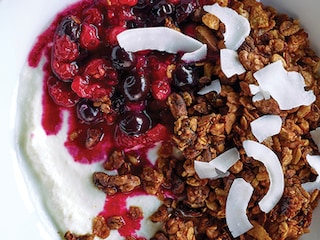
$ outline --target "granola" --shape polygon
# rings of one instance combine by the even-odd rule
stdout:
[[[240,177],[253,186],[254,191],[247,210],[253,228],[236,239],[296,239],[308,231],[312,217],[312,213],[320,197],[318,189],[310,193],[302,187],[303,183],[314,180],[317,175],[307,162],[306,158],[307,154],[320,154],[309,133],[319,125],[320,119],[319,101],[320,93],[318,84],[320,60],[310,48],[307,33],[299,26],[299,21],[279,13],[271,7],[266,7],[256,0],[241,0],[226,1],[212,0],[210,4],[218,3],[222,6],[228,6],[249,20],[251,31],[237,51],[240,62],[246,72],[227,78],[220,66],[219,51],[226,47],[224,41],[225,25],[215,16],[198,8],[192,15],[192,20],[195,25],[195,37],[208,46],[210,57],[196,64],[203,69],[198,85],[191,88],[177,88],[167,97],[166,106],[175,121],[170,139],[162,144],[158,152],[159,156],[154,167],[144,166],[140,172],[133,169],[139,162],[138,158],[120,150],[113,151],[104,165],[105,170],[118,170],[118,175],[113,176],[102,172],[93,173],[93,181],[96,187],[111,196],[119,192],[126,193],[140,187],[149,194],[158,196],[163,202],[157,211],[150,217],[151,221],[162,223],[162,229],[153,236],[153,240],[233,239],[226,222],[226,203],[229,190],[234,179]],[[299,72],[305,78],[305,88],[313,91],[317,100],[308,106],[301,106],[288,110],[281,110],[278,103],[272,98],[253,101],[250,85],[258,83],[253,74],[279,59],[287,71]],[[249,124],[265,114],[279,115],[283,121],[280,133],[265,139],[262,143],[273,151],[280,160],[285,182],[285,186],[282,198],[270,212],[264,213],[257,204],[269,189],[270,181],[266,167],[261,163],[246,155],[242,143],[246,140],[255,140]],[[194,168],[194,161],[208,162],[234,146],[239,150],[240,158],[229,170],[230,174],[222,178],[212,179],[200,179]],[[94,219],[92,234],[103,238],[108,236],[111,229],[120,229],[125,223],[120,215],[105,219],[101,216]],[[200,96],[197,92],[214,79],[219,79],[221,83],[221,92],[212,91]],[[86,140],[87,148],[92,148],[103,135],[98,129],[91,129]],[[105,114],[110,112],[110,99],[104,99],[95,103]],[[130,208],[131,218],[140,218],[144,215],[140,208]],[[91,239],[91,236],[78,237],[69,232],[65,235],[65,239]],[[166,77],[170,79],[177,66],[171,64],[166,70]],[[165,23],[167,27],[180,31],[170,18],[166,18]],[[163,190],[170,191],[173,195],[166,195]],[[173,149],[178,150],[180,155],[174,154]]]

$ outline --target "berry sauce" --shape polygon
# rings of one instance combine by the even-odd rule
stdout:
[[[135,232],[141,228],[141,224],[142,218],[132,219],[132,217],[130,217],[129,210],[126,206],[126,202],[129,196],[130,197],[136,197],[146,195],[145,191],[138,190],[134,190],[130,195],[122,193],[118,193],[117,195],[108,197],[105,204],[104,209],[100,214],[101,215],[106,219],[110,217],[117,216],[121,216],[123,219],[125,223],[122,227],[118,230],[120,235],[124,237],[129,236],[137,238],[138,237]],[[143,238],[138,238],[141,239],[145,239]]]
[[[166,104],[166,99],[174,89],[193,87],[197,84],[197,73],[195,66],[181,62],[180,55],[148,50],[135,53],[127,53],[117,44],[116,35],[129,28],[164,26],[167,18],[172,19],[173,23],[185,30],[185,34],[194,35],[193,26],[188,24],[188,16],[202,5],[196,0],[159,0],[153,1],[141,0],[84,0],[69,7],[57,15],[51,24],[39,37],[28,57],[29,67],[38,67],[41,59],[45,56],[42,104],[43,109],[42,118],[42,126],[47,135],[57,135],[61,129],[65,112],[68,116],[67,138],[64,144],[74,161],[85,164],[108,161],[108,156],[116,149],[136,156],[140,163],[133,166],[131,170],[132,174],[140,174],[144,166],[152,166],[147,157],[147,152],[156,142],[169,140],[173,127],[174,120]],[[139,190],[128,195],[120,193],[106,199],[105,209],[100,213],[105,217],[121,214],[127,223],[118,232],[123,236],[130,236],[140,228],[141,219],[132,220],[128,218],[125,202],[129,196],[139,196],[147,193]],[[172,76],[168,75],[168,70],[171,65],[178,66],[178,70],[172,72]]]

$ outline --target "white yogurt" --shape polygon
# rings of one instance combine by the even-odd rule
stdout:
[[[67,137],[67,132],[68,128],[67,123],[67,111],[63,116],[63,124],[62,128],[57,135],[47,135],[42,127],[41,121],[42,111],[43,71],[42,72],[43,60],[36,69],[26,66],[22,72],[20,79],[17,120],[17,137],[18,141],[21,165],[31,194],[38,211],[44,220],[47,227],[53,239],[60,239],[67,230],[79,234],[91,233],[92,229],[92,220],[103,210],[106,198],[106,194],[94,187],[92,181],[92,174],[97,171],[103,171],[102,163],[86,164],[82,164],[75,162],[65,147],[64,143]],[[142,207],[144,216],[142,222],[142,228],[137,232],[138,236],[150,237],[159,229],[159,225],[153,223],[147,218],[160,206],[161,202],[154,196],[136,196],[127,199],[127,207],[133,205]],[[108,239],[122,239],[117,231],[113,231]],[[148,201],[148,205],[142,204]]]

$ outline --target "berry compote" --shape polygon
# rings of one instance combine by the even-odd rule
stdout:
[[[198,68],[193,64],[186,64],[180,60],[181,55],[149,50],[133,53],[127,52],[119,46],[116,37],[121,32],[129,28],[165,26],[169,20],[171,25],[186,29],[186,34],[193,35],[192,24],[188,25],[189,19],[202,5],[196,0],[158,0],[154,1],[140,0],[131,1],[127,0],[121,1],[87,0],[73,5],[58,15],[47,31],[40,36],[39,40],[29,57],[29,66],[37,66],[40,60],[39,52],[44,52],[48,60],[44,67],[45,75],[43,102],[43,116],[42,123],[47,134],[57,134],[61,127],[62,121],[62,112],[66,110],[69,114],[69,124],[68,137],[65,144],[75,161],[86,163],[107,160],[110,152],[118,148],[125,148],[129,149],[142,143],[141,147],[151,146],[156,141],[162,141],[168,138],[172,128],[173,120],[165,103],[167,98],[174,89],[193,87],[197,84]],[[153,136],[149,134],[158,134]]]

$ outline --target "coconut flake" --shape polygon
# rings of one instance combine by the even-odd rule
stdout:
[[[280,116],[276,115],[265,115],[256,119],[250,123],[251,129],[253,134],[257,139],[259,142],[263,142],[265,139],[269,137],[277,134],[280,132],[282,124],[282,120]]]
[[[253,226],[248,219],[246,213],[247,207],[252,195],[253,191],[253,187],[242,178],[236,178],[233,182],[229,191],[226,202],[226,222],[229,229],[233,237],[236,238],[243,234],[252,228]]]
[[[207,178],[212,179],[216,179],[226,177],[230,174],[228,171],[224,172],[217,170],[215,166],[209,162],[196,161],[195,159],[194,163],[194,167],[196,172],[200,179],[204,179]]]
[[[310,131],[311,137],[314,142],[317,146],[318,147],[318,151],[320,151],[320,127],[319,127],[314,130]]]
[[[279,61],[272,63],[261,69],[253,74],[254,77],[257,81],[261,89],[266,92],[277,101],[278,105],[281,110],[287,110],[304,105],[309,105],[315,101],[315,96],[312,90],[306,91],[304,90],[305,84],[303,76],[297,72],[289,72],[284,69],[283,64],[280,59]],[[256,90],[254,94],[257,94]]]
[[[219,80],[217,79],[215,80],[214,80],[210,83],[211,84],[204,87],[196,93],[198,93],[200,95],[204,95],[206,94],[214,91],[215,92],[218,94],[220,94],[221,90],[221,84]]]
[[[151,27],[147,28],[139,28],[129,29],[122,32],[117,35],[117,39],[120,47],[124,48],[126,52],[135,52],[145,50],[154,50],[163,51],[174,54],[180,52],[184,52],[186,53],[182,56],[182,60],[188,62],[194,62],[202,60],[206,57],[207,53],[207,45],[193,38],[175,30],[165,27]]]
[[[224,38],[225,44],[228,49],[237,50],[241,45],[247,36],[249,36],[251,30],[249,20],[244,17],[240,15],[234,10],[230,8],[226,7],[221,7],[218,3],[211,5],[206,5],[202,8],[206,11],[214,15],[219,18],[221,22],[225,24],[225,29]]]
[[[266,195],[260,200],[259,205],[261,210],[266,213],[270,212],[279,201],[283,194],[284,188],[284,177],[281,165],[279,160],[276,154],[270,149],[264,145],[254,141],[250,140],[246,140],[242,143],[247,156],[252,157],[257,160],[263,163],[265,166],[269,175],[270,183],[269,189]]]
[[[194,167],[196,172],[201,179],[205,178],[209,178],[214,179],[224,177],[229,175],[228,171],[226,171],[240,159],[240,155],[238,150],[236,148],[232,148],[224,152],[209,162],[194,161]]]
[[[245,69],[239,60],[237,52],[235,50],[227,49],[221,49],[220,51],[220,55],[221,69],[222,71],[228,78],[231,77],[236,74],[241,74],[247,71]]]
[[[306,157],[307,161],[312,168],[316,171],[318,175],[315,181],[311,182],[303,183],[302,186],[307,192],[311,192],[317,189],[319,189],[320,191],[320,156],[318,155],[309,155],[309,153]]]

